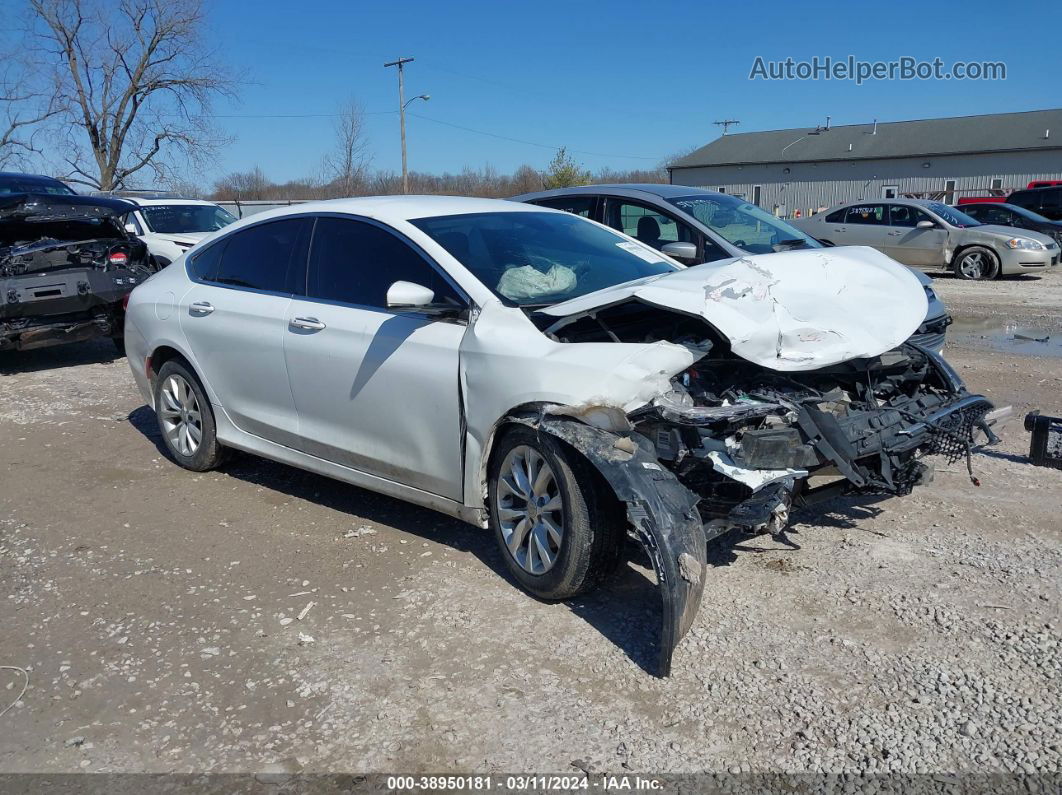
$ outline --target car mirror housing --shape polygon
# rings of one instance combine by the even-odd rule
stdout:
[[[692,260],[697,258],[697,248],[693,243],[685,242],[672,242],[662,246],[661,251],[665,254],[671,257],[682,260]]]
[[[931,229],[937,227],[932,221],[924,220],[920,221],[916,224],[916,229]]]
[[[396,281],[388,289],[386,296],[387,306],[391,308],[402,308],[421,307],[431,304],[434,299],[434,292],[430,289],[418,284],[406,281]]]

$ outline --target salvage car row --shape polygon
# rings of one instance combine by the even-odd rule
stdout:
[[[177,221],[158,222],[151,205],[43,191],[0,196],[8,236],[0,253],[10,299],[2,322],[14,348],[60,340],[88,321],[112,337],[124,322],[124,344],[133,379],[156,415],[162,441],[177,464],[198,472],[219,466],[231,450],[242,450],[400,498],[492,529],[512,577],[540,599],[566,599],[595,587],[616,567],[627,534],[640,542],[654,565],[663,602],[659,671],[668,673],[673,649],[692,623],[705,585],[707,540],[727,531],[784,533],[792,508],[844,494],[906,494],[932,477],[932,456],[969,462],[973,445],[996,441],[992,426],[1007,413],[967,388],[939,353],[947,320],[924,276],[871,247],[829,246],[744,202],[712,192],[674,186],[596,186],[505,201],[443,197],[383,197],[312,202],[221,223],[157,272],[136,226],[189,242]]]

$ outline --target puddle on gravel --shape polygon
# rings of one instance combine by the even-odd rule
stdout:
[[[1062,334],[1051,334],[1044,330],[992,318],[968,318],[956,317],[947,332],[948,340],[955,343],[983,346],[995,351],[1033,356],[1062,357]]]

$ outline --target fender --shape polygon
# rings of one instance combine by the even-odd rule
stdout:
[[[696,506],[699,497],[679,482],[675,475],[660,465],[649,441],[638,433],[622,436],[564,417],[541,415],[510,417],[515,421],[559,438],[579,451],[602,475],[624,505],[634,533],[652,561],[662,599],[662,624],[659,643],[658,676],[665,677],[670,674],[674,649],[689,630],[699,609],[704,588],[707,560],[706,536]]]

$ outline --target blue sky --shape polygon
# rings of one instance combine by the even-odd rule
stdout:
[[[407,119],[410,169],[437,172],[489,165],[506,172],[526,162],[541,169],[563,144],[589,169],[650,167],[668,155],[718,136],[717,118],[741,119],[738,131],[812,126],[830,116],[836,124],[1036,109],[1062,106],[1062,52],[1055,33],[1062,28],[1062,4],[963,2],[814,3],[631,2],[416,2],[316,2],[216,0],[209,5],[209,29],[227,61],[248,74],[238,105],[218,104],[217,115],[330,114],[345,97],[356,97],[364,107],[374,167],[400,169],[396,74],[382,64],[403,55],[417,58],[407,69],[407,97],[428,92],[432,100],[413,104]],[[816,55],[843,59],[850,54],[863,61],[900,58],[1004,61],[1009,72],[1006,81],[985,81],[777,82],[748,80],[754,58],[807,60]],[[215,174],[202,174],[204,183],[225,172],[259,166],[275,181],[313,173],[331,140],[330,118],[218,118],[218,124],[236,139],[223,153]],[[458,129],[440,122],[540,144],[536,146]]]

